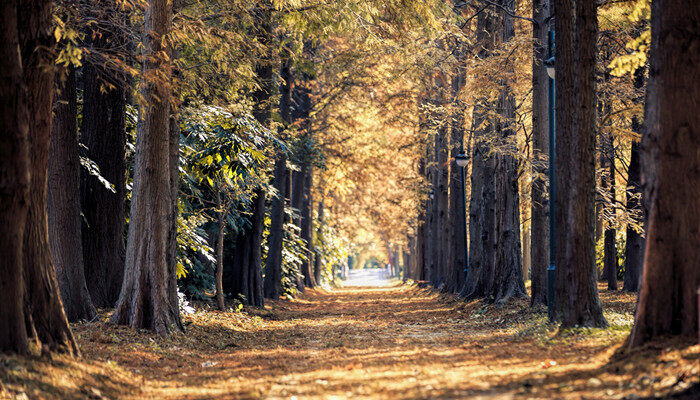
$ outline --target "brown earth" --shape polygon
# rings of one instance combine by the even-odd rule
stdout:
[[[530,311],[525,300],[513,301],[501,309],[477,302],[465,303],[455,298],[412,286],[309,290],[301,299],[272,302],[263,310],[247,309],[242,312],[199,311],[189,319],[187,333],[164,338],[107,324],[105,313],[100,322],[73,325],[84,356],[80,361],[58,356],[31,359],[0,356],[0,398],[45,399],[317,399],[350,398],[395,399],[440,398],[498,399],[521,398],[545,399],[658,398],[699,398],[700,346],[675,340],[629,353],[623,343],[631,327],[635,295],[600,290],[610,328],[557,332],[556,327],[547,323],[545,310]]]

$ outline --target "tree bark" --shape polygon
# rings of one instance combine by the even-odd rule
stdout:
[[[170,63],[157,54],[168,51],[163,38],[170,33],[172,3],[165,0],[151,0],[146,11],[144,33],[144,52],[146,59],[143,65],[143,81],[141,85],[141,94],[144,103],[140,106],[140,117],[137,135],[136,156],[124,279],[120,295],[110,322],[138,328],[150,329],[161,335],[183,330],[177,300],[173,301],[171,284],[174,271],[168,261],[171,220],[173,215],[171,202],[170,135]],[[164,80],[161,75],[169,77]]]
[[[557,236],[555,294],[553,318],[561,321],[562,327],[585,326],[603,327],[607,325],[602,313],[598,298],[595,267],[595,209],[595,138],[596,104],[595,93],[596,39],[597,32],[596,3],[592,0],[581,0],[573,4],[567,0],[556,0],[555,5],[555,20],[557,36],[556,59],[557,67],[556,120],[557,124],[556,187],[556,226]]]
[[[302,223],[302,219],[301,215],[302,211],[304,192],[304,185],[307,166],[302,164],[299,171],[292,171],[292,207],[297,213],[294,219],[294,223],[301,231]],[[297,281],[297,289],[302,292],[305,290],[305,278],[302,267],[303,263],[298,264],[299,274],[299,278]],[[299,236],[303,238],[300,232]]]
[[[268,250],[265,268],[266,272],[264,286],[264,293],[266,298],[279,299],[281,292],[282,266],[282,255],[284,232],[285,213],[286,185],[287,178],[286,159],[286,155],[282,152],[278,152],[275,162],[273,184],[278,194],[271,199],[270,232],[268,238]]]
[[[21,56],[17,50],[20,44],[18,34],[18,2],[8,1],[0,3],[0,13],[3,17],[3,22],[0,26],[0,235],[0,302],[0,352],[10,352],[28,355],[30,348],[25,321],[24,299],[26,290],[23,269],[23,240],[29,204],[30,171],[28,138],[29,130],[28,94],[24,79]]]
[[[645,122],[648,154],[644,172],[650,179],[649,196],[650,211],[644,270],[634,326],[630,338],[630,346],[639,346],[665,335],[686,335],[696,341],[698,336],[698,307],[696,291],[700,285],[700,207],[698,201],[700,194],[700,160],[698,153],[700,142],[700,82],[696,79],[700,57],[700,37],[696,34],[700,19],[700,10],[693,1],[659,1],[652,2],[651,62]]]
[[[301,207],[301,226],[300,235],[306,242],[307,259],[301,262],[301,271],[304,276],[304,286],[311,288],[315,287],[316,283],[312,269],[313,262],[314,248],[312,235],[313,229],[312,206],[313,201],[311,192],[311,188],[313,180],[313,167],[309,164],[305,170],[303,188],[303,195]]]
[[[316,231],[316,236],[320,242],[324,239],[322,235],[323,235],[324,216],[324,207],[325,199],[326,198],[322,197],[318,204],[318,228]],[[323,266],[321,258],[320,250],[314,247],[314,277],[317,284],[320,284],[322,277],[322,272]]]
[[[644,257],[645,239],[643,235],[628,224],[626,235],[625,262],[625,269],[623,285],[623,291],[635,292],[639,290]],[[641,158],[641,142],[632,142],[630,162],[628,169],[626,208],[632,218],[637,218],[640,225],[646,227],[646,214],[642,205]],[[645,68],[639,68],[635,73],[635,88],[641,90],[645,84]],[[632,130],[640,135],[644,135],[642,123],[635,115],[632,119]],[[639,102],[644,99],[640,95]]]
[[[443,290],[446,283],[447,262],[450,258],[451,242],[449,235],[448,213],[449,211],[449,171],[450,167],[449,158],[448,136],[449,126],[446,122],[439,122],[435,136],[435,166],[433,179],[434,181],[434,217],[433,222],[434,230],[433,237],[434,241],[433,248],[433,259],[434,267],[431,273],[431,282],[434,287]],[[443,85],[438,83],[438,91],[444,90]],[[444,94],[440,93],[440,98],[444,97]]]
[[[605,279],[607,280],[608,290],[617,290],[617,271],[618,267],[617,262],[616,235],[616,230],[613,225],[613,221],[608,221],[604,236],[604,269],[606,272]],[[611,135],[610,137],[606,138],[607,144],[607,165],[609,170],[607,179],[603,176],[604,188],[608,187],[610,199],[615,203],[615,176],[613,139]],[[615,212],[613,207],[611,214]]]
[[[225,213],[221,199],[220,189],[216,188],[217,214],[217,228],[216,251],[216,300],[218,309],[223,311],[225,307],[224,303],[223,280],[223,250],[225,227]]]
[[[51,127],[54,79],[53,65],[54,61],[54,39],[51,33],[51,3],[38,0],[19,1],[18,20],[21,57],[24,70],[24,80],[28,90],[29,132],[29,150],[31,181],[29,191],[29,206],[23,245],[24,278],[27,285],[25,301],[25,313],[30,322],[27,328],[29,332],[35,332],[39,342],[50,350],[78,354],[78,350],[67,320],[60,297],[55,272],[50,253],[46,209],[47,172]]]
[[[531,233],[530,237],[536,239],[531,241],[531,270],[530,274],[531,284],[531,307],[547,306],[547,279],[546,272],[550,262],[549,257],[549,200],[546,176],[548,159],[549,141],[548,129],[549,121],[548,76],[542,62],[545,57],[545,51],[548,38],[548,25],[544,22],[550,14],[550,0],[533,0],[533,18],[536,22],[533,26],[532,95],[532,106],[533,156],[536,160],[533,164],[531,224]]]
[[[492,286],[494,277],[495,215],[494,203],[495,199],[495,188],[494,173],[495,161],[487,143],[487,131],[494,128],[493,121],[488,120],[487,112],[488,108],[495,108],[495,104],[489,103],[488,99],[478,98],[475,103],[472,115],[472,130],[474,134],[474,144],[472,157],[471,194],[469,208],[469,259],[466,279],[460,295],[468,299],[483,298]],[[482,59],[490,56],[494,48],[495,30],[496,22],[494,14],[486,13],[480,13],[477,20],[477,44],[479,48],[478,57]]]
[[[463,287],[466,262],[466,234],[465,184],[463,180],[465,176],[463,168],[451,163],[449,179],[449,221],[448,225],[449,229],[450,249],[447,265],[448,269],[447,284],[446,291],[451,292],[457,292]],[[464,128],[464,109],[458,100],[455,113],[452,117],[453,122],[450,138],[450,151],[452,160],[457,155],[463,152]],[[465,77],[460,73],[453,77],[452,87],[454,96],[458,97],[460,91],[464,84]]]
[[[69,68],[64,83],[57,79],[57,85],[60,90],[56,96],[53,109],[54,117],[52,121],[48,168],[47,209],[50,249],[56,272],[57,279],[65,312],[69,321],[92,320],[96,314],[87,287],[84,271],[80,219],[80,200],[78,196],[80,170],[77,121],[76,77],[74,68]]]
[[[82,210],[82,244],[85,275],[93,302],[98,307],[109,308],[114,306],[118,298],[123,280],[125,247],[124,238],[125,227],[126,179],[125,149],[126,145],[126,77],[106,65],[106,61],[93,55],[85,60],[83,71],[83,108],[80,141],[85,147],[82,151],[83,155],[96,163],[102,176],[114,186],[114,191],[109,190],[96,177],[81,169],[80,199]],[[87,45],[96,52],[117,52],[126,40],[111,26],[97,22],[88,28],[86,34]],[[100,1],[95,7],[102,13],[118,13],[108,2]],[[85,18],[103,19],[88,14]]]
[[[425,211],[423,228],[424,234],[424,246],[423,261],[418,276],[418,280],[423,281],[429,281],[432,268],[434,262],[433,258],[434,232],[433,219],[434,221],[434,190],[432,186],[425,203]],[[432,184],[435,167],[434,166],[434,158],[433,143],[429,140],[426,145],[425,166],[425,171],[424,175],[427,183]],[[427,132],[428,127],[426,121],[428,117],[423,115],[422,120],[423,132]]]
[[[255,190],[254,207],[252,218],[252,222],[251,248],[250,274],[251,284],[250,283],[251,299],[250,304],[260,308],[264,305],[262,271],[262,237],[264,226],[265,209],[266,199],[265,191],[262,187]]]
[[[623,287],[623,291],[634,292],[638,291],[643,266],[645,238],[628,224],[626,233],[627,235],[625,253],[625,269]],[[629,167],[628,172],[628,191],[626,208],[630,212],[638,211],[641,215],[641,206],[640,202],[641,190],[641,178],[640,145],[638,142],[633,142]]]
[[[487,300],[502,305],[512,297],[527,297],[523,279],[522,268],[520,233],[520,212],[517,149],[515,133],[510,125],[515,118],[515,98],[507,82],[503,80],[499,102],[500,117],[496,124],[496,132],[498,136],[499,153],[496,157],[495,180],[495,230],[494,281],[486,295]],[[502,12],[500,19],[501,40],[504,44],[513,39],[514,33],[513,18]],[[512,10],[514,6],[514,0],[503,0],[499,3],[506,9]]]

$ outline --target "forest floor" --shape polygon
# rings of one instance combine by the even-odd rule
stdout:
[[[407,399],[424,398],[516,399],[583,399],[700,398],[700,345],[672,341],[627,353],[623,344],[631,326],[635,295],[600,290],[610,328],[558,332],[555,326],[547,323],[545,310],[531,311],[526,300],[514,300],[501,309],[475,301],[466,303],[449,295],[398,284],[372,287],[342,287],[331,291],[309,290],[299,299],[269,302],[264,310],[248,309],[238,313],[201,310],[187,318],[187,333],[164,338],[104,323],[106,314],[100,322],[73,325],[84,358],[77,361],[63,356],[36,358],[0,357],[0,398],[50,399],[330,399],[337,398]]]

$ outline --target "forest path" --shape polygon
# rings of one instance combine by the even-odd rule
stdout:
[[[456,297],[393,282],[389,286],[343,287],[332,290],[308,290],[298,299],[267,302],[265,309],[246,308],[246,312],[222,312],[205,308],[186,318],[187,332],[162,338],[151,333],[106,323],[109,313],[102,313],[98,322],[73,325],[84,358],[78,360],[63,356],[35,359],[0,356],[0,400],[5,393],[25,394],[28,399],[415,399],[419,398],[510,399],[554,399],[644,398],[682,391],[700,379],[700,345],[680,344],[674,347],[651,347],[620,360],[614,355],[628,333],[636,295],[601,290],[601,298],[611,329],[556,334],[556,326],[546,324],[545,310],[532,311],[524,298],[510,302],[502,309],[475,301],[466,303]],[[682,398],[698,398],[695,392]]]
[[[204,344],[173,355],[172,348],[142,367],[148,383],[137,397],[184,399],[335,399],[343,398],[392,399],[436,398],[504,399],[515,398],[600,398],[619,388],[616,381],[605,382],[595,376],[606,372],[598,369],[604,366],[625,332],[569,341],[565,339],[548,343],[551,334],[541,328],[545,313],[531,313],[525,300],[510,303],[510,308],[483,307],[479,302],[465,303],[451,296],[441,296],[432,291],[394,283],[383,287],[342,287],[329,292],[322,290],[308,290],[300,299],[270,303],[265,311],[248,310],[258,316],[252,321],[241,321],[241,329],[232,329],[225,318],[232,313],[209,312],[215,318],[202,326],[201,316],[189,327],[187,336],[197,337]],[[119,364],[133,362],[133,357],[120,359]]]

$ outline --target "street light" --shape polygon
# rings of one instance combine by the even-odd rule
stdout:
[[[543,61],[543,63],[546,69],[546,71],[550,79],[555,79],[555,68],[554,61],[555,63],[555,59],[553,56]]]
[[[555,42],[555,32],[551,29],[548,33],[548,59],[543,62],[548,75],[549,91],[548,95],[549,99],[549,205],[549,223],[550,227],[549,238],[549,254],[550,262],[547,273],[547,287],[548,291],[547,295],[549,319],[553,321],[554,315],[554,286],[556,265],[555,262],[556,231],[555,216],[555,157],[556,145],[555,138],[555,63],[554,50]]]
[[[462,152],[461,153],[455,156],[455,162],[458,166],[463,168],[467,166],[469,159],[467,155]]]

